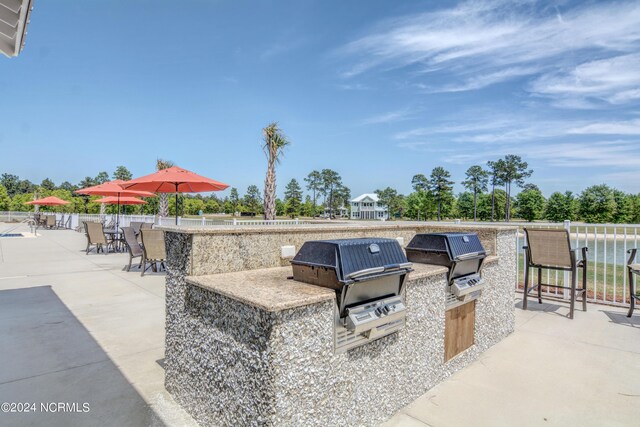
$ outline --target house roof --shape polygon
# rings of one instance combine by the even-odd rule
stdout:
[[[379,201],[378,196],[374,193],[365,193],[351,200],[351,202],[360,202],[366,199],[367,198],[371,199],[373,202],[377,202]]]
[[[32,6],[32,0],[0,0],[0,53],[8,57],[13,57],[18,55],[23,48],[25,43],[24,39],[27,33],[27,27],[29,23]]]

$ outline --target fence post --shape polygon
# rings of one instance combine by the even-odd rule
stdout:
[[[566,286],[570,286],[569,281],[569,272],[565,271],[563,275],[563,286],[568,287]],[[566,231],[570,234],[570,230],[571,222],[570,220],[564,220],[564,224],[563,226]],[[567,289],[563,289],[563,298],[565,299],[569,299],[570,297],[570,291]]]
[[[298,225],[299,223],[299,219],[297,218],[295,218],[295,224]]]
[[[234,227],[237,223],[236,224],[236,219],[234,216],[233,221],[233,222]]]
[[[206,225],[205,224],[205,218],[203,215],[202,220],[202,226]]]

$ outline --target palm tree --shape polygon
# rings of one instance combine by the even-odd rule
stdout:
[[[268,160],[268,166],[265,179],[264,198],[264,220],[271,220],[275,219],[276,211],[276,175],[275,168],[276,164],[280,162],[284,149],[290,142],[279,127],[277,122],[272,122],[262,129],[264,143],[263,148]]]
[[[83,179],[83,180],[79,182],[78,187],[81,188],[85,188],[90,187],[96,185],[96,183],[93,178],[92,178],[88,176]],[[85,213],[88,213],[88,206],[89,196],[87,195],[79,195],[82,197],[84,204],[84,209]]]
[[[169,217],[169,197],[168,193],[159,193],[159,208],[158,212],[161,217]],[[158,158],[156,161],[156,170],[158,171],[169,168],[174,166],[174,163],[172,161],[160,159]],[[176,206],[176,210],[179,208]]]

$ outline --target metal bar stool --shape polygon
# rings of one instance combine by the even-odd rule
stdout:
[[[636,301],[640,299],[640,296],[636,292],[636,283],[635,276],[640,274],[640,263],[634,263],[637,251],[637,248],[634,248],[627,251],[630,255],[627,262],[629,288],[630,306],[629,311],[627,317],[631,317],[633,313],[635,306]]]

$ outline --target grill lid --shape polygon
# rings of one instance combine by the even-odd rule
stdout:
[[[462,260],[469,257],[486,256],[486,253],[476,233],[452,232],[450,233],[438,233],[416,234],[407,246],[407,250],[413,250],[427,252],[434,252],[447,253],[451,260]]]
[[[391,272],[406,273],[410,271],[411,264],[407,259],[399,243],[395,239],[372,238],[359,238],[357,239],[342,239],[305,242],[291,262],[293,264],[311,266],[320,266],[334,269],[339,282],[348,283]]]

